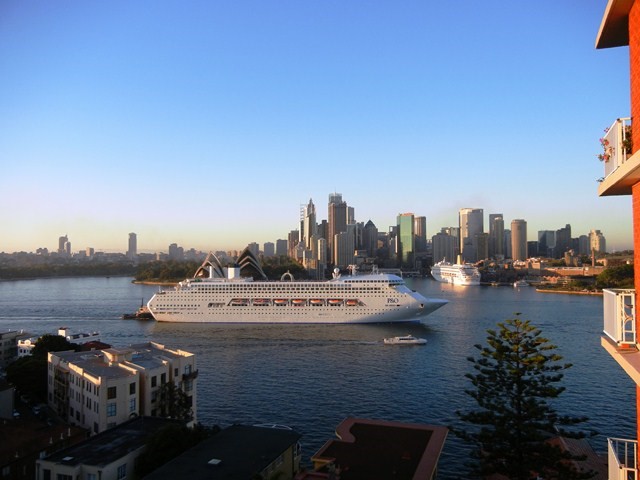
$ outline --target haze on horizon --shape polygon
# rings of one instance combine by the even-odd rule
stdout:
[[[542,1],[506,9],[504,2],[369,2],[231,2],[176,1],[87,3],[73,0],[62,5],[43,0],[28,3],[12,0],[0,3],[0,201],[0,252],[56,250],[58,236],[68,235],[74,252],[89,247],[105,251],[126,251],[128,232],[137,232],[140,251],[165,251],[170,243],[206,251],[240,249],[250,242],[274,242],[298,226],[300,206],[312,198],[322,220],[330,192],[340,192],[361,222],[372,220],[380,230],[387,230],[399,213],[410,212],[427,218],[429,238],[445,226],[456,226],[460,207],[483,208],[485,214],[503,213],[506,229],[513,218],[526,219],[529,240],[537,239],[537,230],[556,230],[570,223],[574,237],[601,229],[610,251],[631,248],[630,197],[597,198],[597,180],[605,170],[597,158],[604,128],[630,113],[627,48],[595,51],[594,44],[606,0]]]

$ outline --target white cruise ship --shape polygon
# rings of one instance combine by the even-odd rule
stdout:
[[[478,268],[470,264],[463,264],[459,263],[453,264],[444,260],[432,266],[431,273],[435,280],[445,283],[450,283],[456,285],[480,285],[480,281],[481,277]]]
[[[378,273],[342,276],[335,274],[331,281],[296,281],[287,273],[280,281],[256,280],[240,277],[240,268],[249,264],[264,276],[256,258],[246,249],[239,259],[240,267],[229,267],[223,268],[215,256],[209,255],[194,277],[181,282],[173,289],[158,292],[149,301],[147,305],[154,318],[162,322],[227,323],[331,323],[339,324],[362,323],[405,322],[418,321],[428,314],[446,304],[445,300],[427,298],[407,287],[402,278],[395,275]]]

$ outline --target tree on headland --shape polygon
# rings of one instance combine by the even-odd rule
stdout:
[[[497,474],[513,480],[528,480],[540,477],[547,479],[567,480],[592,478],[594,472],[580,470],[575,467],[575,462],[582,459],[561,448],[553,440],[559,437],[572,438],[585,438],[585,433],[569,428],[588,420],[584,417],[563,416],[556,412],[550,401],[558,397],[566,388],[557,385],[563,378],[563,371],[570,368],[571,364],[560,364],[561,356],[553,351],[557,348],[541,335],[541,331],[515,314],[516,318],[498,324],[499,330],[488,330],[487,346],[474,345],[480,352],[479,358],[469,357],[475,372],[466,375],[474,387],[464,392],[476,401],[479,408],[468,412],[456,412],[461,420],[472,425],[466,430],[454,428],[455,434],[473,445],[471,470],[473,475],[484,477]]]
[[[77,346],[62,336],[49,334],[45,334],[38,339],[35,344],[31,354],[18,359],[7,366],[6,370],[7,380],[11,383],[23,394],[29,394],[40,400],[46,399],[47,389],[47,372],[48,352],[76,350]]]
[[[625,264],[622,265],[610,267],[606,269],[596,277],[596,284],[597,288],[634,288],[634,268],[633,264]]]
[[[43,356],[46,360],[48,352],[73,351],[77,351],[78,346],[70,342],[64,337],[60,335],[50,334],[43,334],[36,342],[32,350],[31,355],[36,357]]]

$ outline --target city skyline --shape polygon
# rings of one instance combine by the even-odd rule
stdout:
[[[159,251],[173,242],[198,249],[236,249],[248,243],[275,241],[297,227],[300,205],[306,205],[310,196],[323,206],[328,192],[341,191],[361,222],[371,221],[382,230],[393,224],[398,214],[409,211],[426,217],[429,237],[441,226],[456,225],[459,208],[474,207],[504,214],[505,222],[525,218],[530,233],[571,223],[574,232],[604,231],[610,251],[632,247],[631,202],[627,197],[597,197],[597,181],[604,173],[599,139],[616,118],[629,116],[628,48],[613,49],[604,56],[595,50],[594,39],[607,2],[601,0],[543,1],[509,10],[498,0],[456,8],[440,2],[373,2],[365,6],[342,2],[180,3],[162,0],[152,7],[121,1],[91,5],[73,1],[63,8],[39,0],[29,3],[8,1],[0,4],[0,109],[0,201],[0,251],[33,251],[68,233],[74,250],[126,251],[126,234],[137,232],[140,251]]]
[[[48,245],[43,245],[33,250],[15,250],[33,253],[39,249],[45,248],[51,253],[73,254],[91,249],[92,251],[110,253],[123,253],[129,256],[131,251],[147,254],[171,252],[171,247],[203,252],[224,251],[240,251],[253,244],[257,244],[261,250],[265,244],[275,244],[279,241],[285,241],[296,230],[307,248],[313,248],[309,243],[309,233],[315,236],[320,224],[328,221],[328,208],[325,217],[320,214],[315,202],[310,197],[308,205],[301,207],[304,213],[299,220],[298,226],[303,228],[284,232],[279,237],[262,241],[250,240],[245,244],[224,248],[211,245],[206,249],[173,241],[157,249],[144,248],[144,240],[139,248],[138,233],[128,232],[123,240],[124,246],[119,249],[100,249],[92,245],[80,246],[74,244],[72,236],[67,233],[59,236],[50,243],[56,243],[56,247],[52,248]],[[400,218],[410,216],[423,223],[426,221],[426,239],[429,243],[435,235],[452,228],[460,228],[460,234],[471,244],[473,235],[480,233],[487,233],[489,240],[494,226],[493,219],[497,217],[503,221],[502,232],[507,231],[513,232],[512,228],[514,224],[524,224],[525,242],[521,248],[526,251],[526,242],[538,242],[541,235],[562,231],[567,227],[571,227],[571,238],[577,238],[584,235],[589,236],[591,232],[597,232],[607,239],[607,253],[624,250],[610,247],[607,235],[595,226],[586,231],[578,231],[568,222],[562,225],[532,229],[527,219],[520,218],[506,219],[502,213],[487,212],[481,207],[467,207],[459,210],[456,224],[436,226],[430,225],[429,219],[416,212],[399,213],[396,217],[396,223],[384,226],[374,225],[380,233],[388,233],[395,227],[399,226]],[[350,205],[340,193],[332,193],[328,196],[333,200],[337,196],[354,215],[356,222],[363,225],[371,221],[357,216],[358,206]],[[467,234],[465,228],[468,214],[474,215],[472,232]],[[458,239],[459,249],[465,244]],[[475,257],[476,253],[473,249],[470,259]],[[313,225],[308,225],[311,217]],[[15,253],[5,251],[0,253]],[[488,247],[490,253],[493,248]]]

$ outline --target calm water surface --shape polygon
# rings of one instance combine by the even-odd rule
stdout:
[[[472,370],[466,357],[478,355],[473,344],[485,344],[486,330],[518,313],[536,325],[573,367],[565,372],[562,385],[568,388],[557,401],[559,412],[590,417],[582,429],[596,429],[600,434],[589,441],[597,451],[605,451],[608,436],[635,438],[635,391],[633,383],[599,344],[602,327],[602,298],[598,297],[536,293],[533,288],[489,287],[456,287],[425,279],[408,279],[406,283],[427,296],[444,298],[451,302],[417,324],[351,325],[231,325],[171,324],[119,319],[124,312],[132,312],[158,288],[131,284],[129,277],[58,279],[0,282],[0,330],[25,329],[34,334],[55,333],[60,326],[68,326],[72,332],[100,331],[103,341],[116,346],[151,340],[195,353],[198,366],[198,419],[202,424],[226,426],[233,423],[279,423],[289,425],[302,434],[304,463],[329,438],[334,437],[335,426],[347,416],[444,425],[456,424],[455,410],[474,408],[473,402],[463,391],[470,386],[464,375]],[[440,479],[463,478],[460,465],[468,455],[467,446],[450,434],[445,445],[440,464]],[[382,345],[383,337],[409,334],[428,339],[427,346],[391,347]]]

